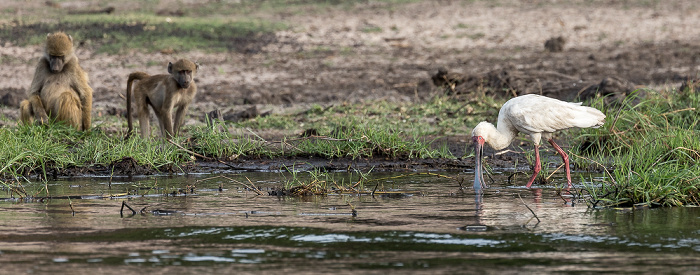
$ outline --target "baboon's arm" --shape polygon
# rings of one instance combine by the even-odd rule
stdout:
[[[28,96],[36,95],[40,95],[44,82],[45,78],[49,75],[48,64],[43,57],[39,62],[35,71],[32,82],[28,91],[27,92]]]

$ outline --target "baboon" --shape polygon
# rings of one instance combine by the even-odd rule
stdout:
[[[63,121],[79,130],[89,130],[91,125],[92,96],[93,91],[88,82],[88,74],[82,69],[74,52],[72,37],[62,32],[57,32],[47,35],[45,50],[37,65],[33,79],[27,94],[29,98],[20,102],[20,117],[23,124],[30,124],[36,122],[42,124],[48,122],[50,116],[58,121]]]
[[[161,131],[163,137],[167,139],[177,135],[183,123],[188,106],[192,101],[197,91],[196,85],[194,81],[194,77],[200,65],[185,59],[181,59],[174,63],[168,62],[168,74],[163,74],[151,76],[144,72],[136,72],[129,74],[128,78],[126,95],[127,101],[128,132],[125,137],[129,138],[133,130],[133,125],[131,111],[132,94],[133,92],[133,99],[136,103],[136,110],[139,120],[142,138],[150,137],[149,113],[148,106],[150,105],[154,111],[158,119]],[[177,108],[174,121],[172,113],[173,108]],[[134,87],[132,92],[132,84],[134,80],[138,80]]]

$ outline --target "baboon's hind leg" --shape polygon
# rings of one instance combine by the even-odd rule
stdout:
[[[73,93],[69,92],[65,92],[61,94],[58,102],[59,106],[58,111],[58,116],[55,118],[59,121],[63,121],[70,125],[78,130],[82,130],[82,116],[81,103],[79,99]]]
[[[138,111],[137,111],[141,133],[142,138],[146,138],[150,137],[151,133],[150,132],[150,116],[148,107],[149,106],[144,104],[144,106],[138,106],[137,104]]]

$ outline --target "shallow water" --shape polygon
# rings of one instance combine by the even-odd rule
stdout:
[[[89,273],[187,273],[238,272],[374,273],[399,272],[424,273],[566,273],[570,272],[681,273],[700,273],[700,208],[644,209],[589,209],[583,201],[560,195],[554,186],[524,189],[525,176],[508,185],[506,176],[496,175],[494,184],[479,198],[472,189],[459,190],[458,181],[470,182],[474,175],[442,174],[452,178],[425,175],[391,174],[371,174],[374,180],[363,186],[368,190],[404,192],[390,195],[334,195],[297,198],[256,195],[231,179],[246,183],[250,181],[265,190],[283,185],[292,175],[275,173],[245,173],[205,180],[209,175],[166,177],[113,178],[74,179],[48,182],[48,188],[53,200],[13,200],[6,191],[0,205],[0,262],[3,272],[40,273],[52,272]],[[340,173],[332,175],[336,181],[356,181],[359,177]],[[43,184],[24,185],[30,193],[42,190]],[[135,216],[126,208],[121,212],[123,201],[138,212]],[[540,220],[539,224],[527,207],[531,208]]]

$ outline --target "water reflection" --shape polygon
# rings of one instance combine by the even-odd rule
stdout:
[[[477,189],[479,190],[475,190],[474,194],[475,198],[475,203],[476,215],[478,216],[480,215],[480,211],[483,207],[483,199],[484,193],[482,189]]]

